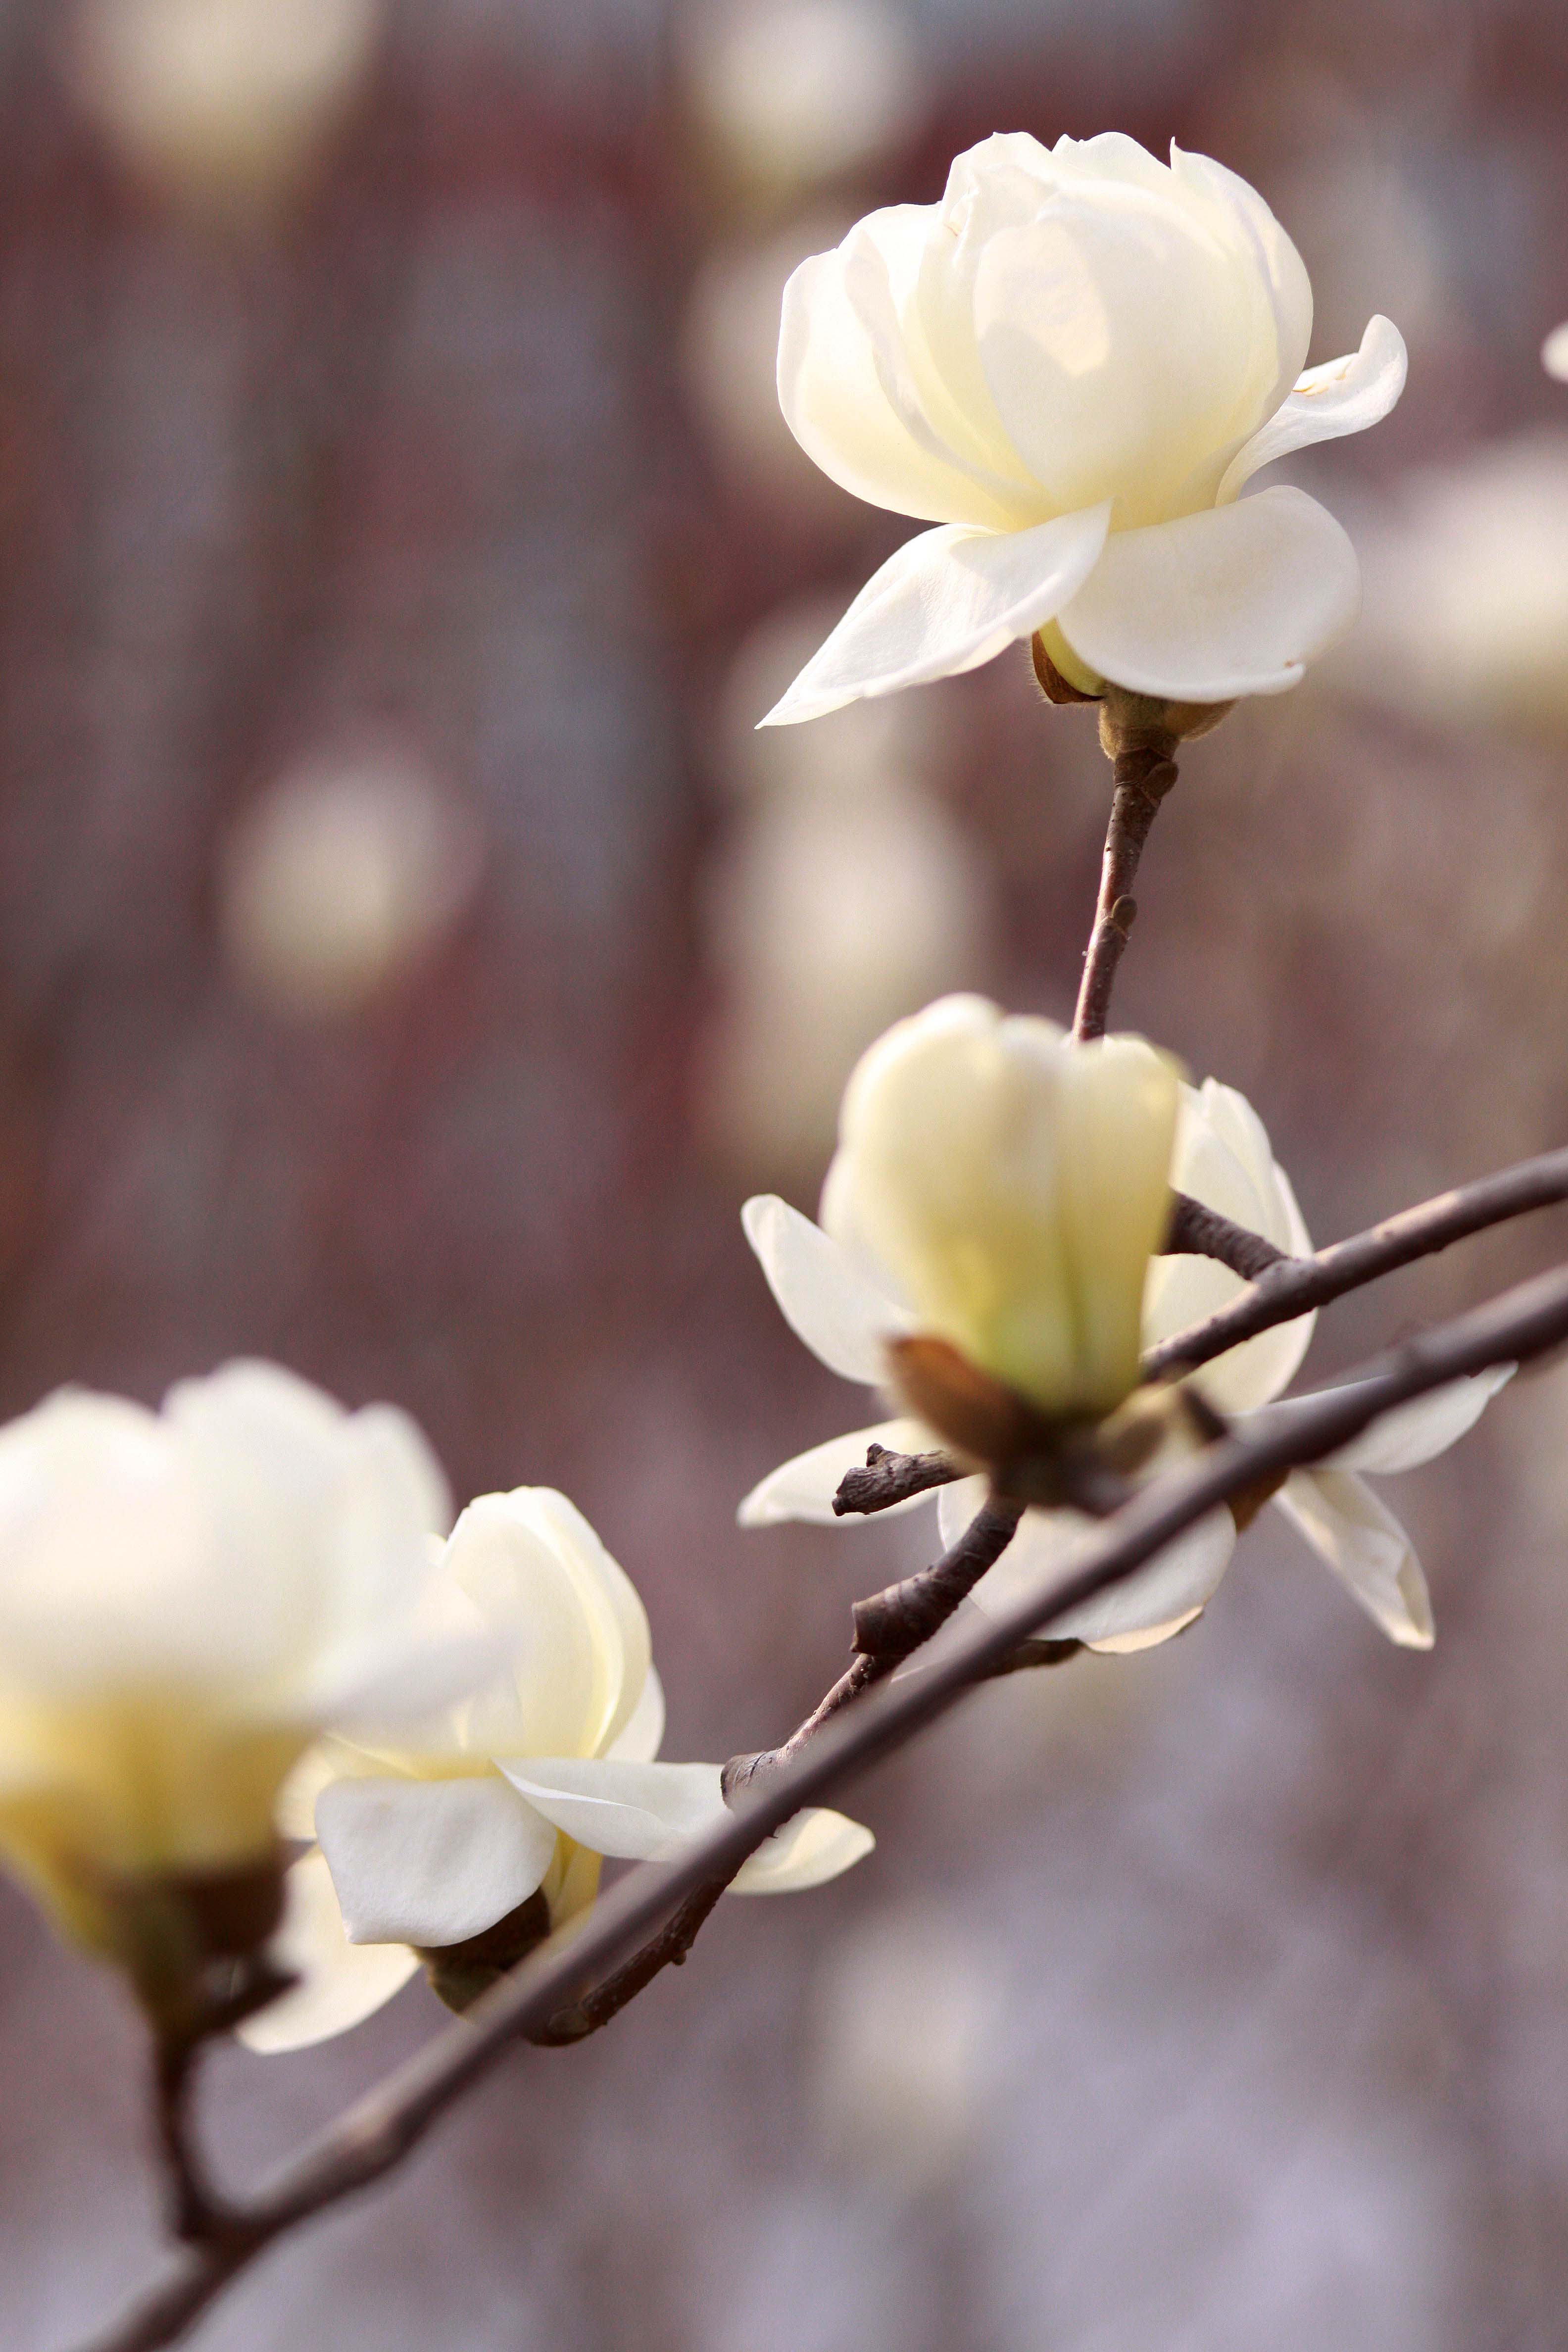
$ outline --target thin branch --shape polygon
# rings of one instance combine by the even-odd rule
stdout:
[[[1283,1413],[1264,1412],[1191,1463],[1144,1487],[1085,1546],[1071,1574],[973,1626],[922,1673],[889,1682],[833,1721],[790,1766],[750,1794],[673,1864],[643,1864],[610,1889],[570,1938],[545,1946],[296,2158],[241,2216],[232,2238],[185,2253],[162,2286],[99,2339],[94,2352],[157,2352],[178,2339],[244,2268],[289,2231],[381,2179],[420,2144],[444,2113],[526,2034],[543,2029],[581,1986],[705,1885],[730,1876],[763,1840],[804,1805],[826,1799],[914,1737],[1054,1621],[1128,1577],[1202,1517],[1272,1474],[1317,1462],[1348,1444],[1392,1408],[1500,1362],[1528,1360],[1568,1341],[1568,1270],[1560,1269],[1405,1344],[1346,1382]]]
[[[659,1932],[577,2002],[557,2011],[542,2027],[525,2037],[538,2046],[571,2045],[605,2027],[667,1967],[683,1965],[700,1929],[731,1881],[721,1876],[703,1883],[687,1896]]]
[[[1114,761],[1115,787],[1104,852],[1096,915],[1086,956],[1072,1034],[1079,1041],[1097,1039],[1105,1034],[1116,971],[1138,909],[1131,893],[1148,834],[1163,796],[1177,781],[1174,761],[1157,749],[1142,746],[1117,751]]]
[[[1196,1368],[1264,1330],[1298,1317],[1424,1256],[1438,1253],[1460,1239],[1523,1213],[1568,1200],[1568,1149],[1560,1149],[1439,1195],[1308,1257],[1282,1259],[1258,1276],[1249,1291],[1213,1317],[1151,1349],[1142,1360],[1145,1379]]]
[[[1170,1222],[1161,1255],[1196,1255],[1214,1258],[1251,1282],[1272,1265],[1285,1261],[1288,1255],[1265,1238],[1181,1192],[1172,1192]]]
[[[853,1618],[856,1654],[851,1664],[813,1712],[780,1748],[731,1759],[724,1769],[723,1788],[728,1801],[789,1767],[831,1719],[874,1684],[885,1678],[938,1632],[1006,1549],[1022,1516],[1023,1505],[991,1497],[939,1561],[854,1606]]]

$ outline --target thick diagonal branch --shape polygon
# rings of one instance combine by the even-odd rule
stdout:
[[[1270,1475],[1320,1461],[1342,1448],[1392,1409],[1497,1363],[1528,1360],[1568,1341],[1568,1270],[1560,1269],[1409,1342],[1316,1398],[1299,1401],[1289,1412],[1262,1412],[1193,1462],[1146,1486],[1085,1545],[1070,1574],[968,1629],[922,1673],[887,1683],[832,1721],[786,1769],[760,1785],[673,1864],[644,1864],[610,1889],[570,1940],[546,1945],[291,2162],[239,2217],[232,2238],[184,2254],[163,2286],[97,2341],[96,2352],[155,2352],[177,2340],[242,2269],[300,2223],[355,2194],[392,2171],[463,2095],[526,2034],[543,2029],[582,1986],[706,1885],[730,1877],[750,1853],[803,1806],[825,1800],[913,1738],[1063,1614],[1131,1575],[1209,1512]]]
[[[1114,762],[1115,783],[1094,924],[1086,955],[1072,1034],[1079,1042],[1099,1038],[1105,1034],[1116,971],[1138,909],[1131,893],[1146,840],[1163,798],[1177,780],[1174,761],[1158,750],[1142,747],[1118,751]]]

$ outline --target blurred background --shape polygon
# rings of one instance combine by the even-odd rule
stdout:
[[[771,389],[783,279],[873,203],[938,196],[951,154],[996,128],[1177,138],[1253,180],[1301,247],[1317,289],[1316,361],[1352,348],[1378,308],[1409,338],[1411,390],[1389,424],[1299,462],[1363,551],[1368,611],[1342,655],[1192,749],[1147,860],[1119,1015],[1252,1097],[1321,1239],[1568,1134],[1568,392],[1540,373],[1540,340],[1568,310],[1568,18],[1558,0],[5,0],[0,22],[0,1411],[73,1379],[144,1396],[239,1350],[276,1355],[353,1402],[395,1397],[430,1431],[459,1495],[529,1481],[569,1489],[644,1591],[670,1700],[669,1755],[719,1758],[782,1736],[843,1662],[849,1599],[919,1562],[931,1526],[739,1534],[735,1502],[779,1458],[866,1415],[786,1333],[742,1244],[736,1210],[758,1188],[814,1206],[845,1072],[886,1022],[956,982],[1065,1017],[1091,907],[1108,791],[1089,715],[1041,706],[1022,648],[966,679],[763,737],[752,725],[908,524],[841,495],[794,447]],[[723,1906],[692,1962],[583,2050],[519,2055],[388,2189],[287,2247],[226,2303],[200,2340],[223,2352],[1550,2352],[1568,2337],[1568,1377],[1511,1390],[1460,1454],[1388,1489],[1426,1558],[1441,1632],[1432,1658],[1395,1654],[1268,1514],[1205,1621],[1164,1652],[1016,1680],[984,1695],[856,1799],[881,1844],[848,1880],[794,1904]],[[0,1889],[0,2340],[47,2352],[86,2334],[156,2261],[135,2026],[119,1990]],[[422,1984],[345,2041],[291,2059],[218,2058],[208,2104],[221,2168],[251,2178],[441,2021]],[[1317,1339],[1309,1378],[1563,1250],[1546,1218],[1350,1301]]]

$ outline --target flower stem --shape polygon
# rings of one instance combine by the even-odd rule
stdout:
[[[1177,780],[1177,767],[1165,751],[1146,744],[1118,750],[1114,755],[1115,787],[1103,857],[1099,899],[1085,962],[1073,1027],[1074,1039],[1084,1043],[1105,1034],[1115,974],[1138,908],[1131,894],[1142,850],[1162,799]]]

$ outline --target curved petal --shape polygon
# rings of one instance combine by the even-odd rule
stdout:
[[[931,427],[901,358],[896,331],[879,331],[888,305],[886,246],[904,208],[893,208],[859,223],[837,249],[802,262],[784,289],[777,368],[778,398],[788,429],[819,468],[850,494],[881,507],[934,522],[1005,529],[1015,520],[1014,499],[984,473],[965,463]]]
[[[725,1815],[718,1764],[629,1761],[607,1759],[550,1758],[502,1762],[498,1768],[513,1787],[557,1829],[597,1854],[633,1860],[667,1859]]]
[[[868,1828],[830,1809],[806,1809],[788,1821],[746,1861],[727,1891],[739,1895],[769,1895],[805,1891],[836,1878],[872,1851],[876,1839]]]
[[[1352,625],[1360,604],[1360,571],[1348,536],[1324,508],[1298,489],[1277,486],[1235,504],[1112,536],[1085,587],[1057,615],[1058,626],[1079,657],[1101,675],[1136,692],[1205,703],[1280,691],[1298,683],[1307,665]]]
[[[493,1772],[481,1777],[426,1782],[390,1778],[340,1780],[317,1797],[314,1823],[352,1943],[397,1942],[426,1947],[454,1944],[480,1932],[522,1903],[542,1883],[555,1851],[555,1831]]]
[[[742,1227],[783,1314],[795,1334],[828,1369],[847,1379],[874,1386],[882,1378],[886,1341],[913,1328],[909,1311],[868,1280],[836,1241],[776,1195],[761,1195],[747,1201],[742,1212]]]
[[[1404,339],[1389,319],[1378,314],[1370,320],[1357,352],[1304,373],[1277,412],[1238,452],[1221,480],[1217,502],[1223,506],[1234,499],[1244,484],[1259,469],[1303,446],[1363,431],[1382,420],[1396,404],[1406,383],[1407,355]]]
[[[1517,1366],[1504,1365],[1452,1383],[1385,1415],[1323,1466],[1334,1470],[1391,1475],[1416,1468],[1449,1449],[1477,1423],[1491,1399],[1512,1376]]]
[[[931,1433],[915,1420],[900,1419],[847,1433],[787,1461],[755,1486],[739,1506],[738,1521],[745,1528],[800,1520],[826,1525],[871,1524],[912,1509],[931,1499],[929,1494],[915,1496],[876,1515],[849,1514],[840,1519],[833,1511],[833,1498],[846,1472],[864,1465],[868,1447],[876,1444],[891,1452],[918,1452],[931,1445]]]
[[[553,1758],[502,1767],[514,1786],[565,1834],[595,1853],[631,1860],[667,1860],[727,1816],[718,1764],[637,1764]],[[793,1892],[823,1883],[859,1860],[874,1843],[869,1832],[831,1811],[808,1808],[782,1826],[742,1867],[733,1885],[736,1893]]]
[[[618,1652],[618,1662],[608,1674],[605,1717],[585,1744],[589,1752],[599,1753],[613,1744],[635,1710],[651,1667],[651,1635],[646,1611],[633,1582],[583,1514],[563,1493],[547,1486],[517,1489],[510,1499],[566,1563],[588,1597],[589,1612],[596,1619],[606,1605],[618,1639],[605,1646]]]
[[[1310,1242],[1289,1181],[1275,1160],[1264,1124],[1243,1096],[1210,1078],[1199,1089],[1185,1087],[1171,1176],[1173,1185],[1295,1255],[1310,1251]],[[1205,1367],[1198,1384],[1221,1412],[1236,1414],[1258,1407],[1281,1393],[1299,1369],[1312,1336],[1316,1314],[1310,1313],[1258,1335]],[[1146,1279],[1143,1304],[1144,1344],[1155,1347],[1231,1304],[1247,1286],[1242,1278],[1213,1259],[1183,1253],[1152,1259]]]
[[[292,1989],[237,2027],[237,2039],[255,2052],[272,2054],[317,2043],[357,2025],[393,1998],[420,1966],[416,1953],[402,1943],[358,1946],[349,1943],[325,1859],[316,1851],[292,1865],[287,1874],[284,1917],[269,1946],[269,1957],[300,1979]]]
[[[1568,322],[1563,322],[1551,331],[1544,340],[1542,350],[1542,363],[1547,373],[1559,381],[1568,381]]]
[[[491,1626],[512,1638],[513,1654],[509,1673],[487,1685],[453,1720],[450,1743],[457,1752],[489,1758],[503,1753],[593,1753],[618,1709],[627,1661],[619,1612],[590,1549],[567,1538],[571,1527],[538,1507],[540,1489],[478,1496],[462,1513],[447,1547],[447,1573]],[[556,1497],[574,1521],[579,1517],[563,1497]],[[444,1743],[432,1738],[428,1746],[438,1752]]]
[[[1130,1578],[1051,1622],[1047,1629],[1053,1638],[1079,1640],[1090,1645],[1146,1646],[1180,1630],[1207,1602],[1222,1579],[1235,1549],[1236,1527],[1227,1509],[1211,1513]],[[1068,1575],[1086,1541],[1096,1532],[1096,1522],[1076,1512],[1029,1509],[1000,1560],[975,1586],[972,1599],[985,1612],[994,1614]],[[984,1499],[984,1481],[974,1478],[941,1490],[941,1522],[944,1545],[952,1543]]]
[[[1279,1508],[1339,1577],[1363,1609],[1397,1645],[1424,1650],[1431,1648],[1435,1637],[1433,1615],[1423,1570],[1405,1529],[1360,1477],[1343,1471],[1321,1470],[1292,1473],[1275,1499]]]
[[[627,1720],[606,1748],[605,1754],[611,1759],[638,1762],[652,1761],[661,1745],[666,1723],[666,1705],[662,1684],[656,1668],[650,1663],[638,1699]]]
[[[987,532],[949,524],[906,541],[862,589],[836,629],[760,725],[793,724],[825,715],[857,699],[879,697],[915,684],[961,674],[987,662],[1016,639],[1026,638],[1073,598],[1093,570],[1105,541],[1110,506],[1104,504],[1022,530]]]

